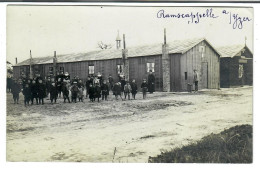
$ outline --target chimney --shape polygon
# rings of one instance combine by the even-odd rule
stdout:
[[[121,45],[121,39],[119,35],[119,30],[118,33],[116,40],[116,48],[119,49],[120,49]]]
[[[17,64],[18,63],[17,56],[15,59],[15,64]]]
[[[125,36],[125,34],[123,34],[123,48],[126,49]]]
[[[166,44],[166,28],[164,28],[164,44]]]

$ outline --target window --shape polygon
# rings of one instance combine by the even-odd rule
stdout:
[[[185,72],[185,80],[187,80],[187,72]]]
[[[90,74],[94,74],[94,67],[95,66],[92,65],[88,66],[89,75]]]
[[[147,63],[147,72],[150,72],[150,69],[153,73],[154,71],[154,69],[155,63]]]
[[[123,69],[123,65],[119,64],[117,66],[117,72],[118,74],[122,73]]]
[[[60,67],[60,72],[63,72],[64,74],[64,67]]]
[[[53,72],[53,67],[49,67],[49,74],[51,74],[52,76]]]
[[[241,78],[243,77],[244,67],[243,69],[243,64],[239,64],[238,77]]]
[[[22,67],[20,67],[20,75],[23,75],[24,73],[24,68]]]

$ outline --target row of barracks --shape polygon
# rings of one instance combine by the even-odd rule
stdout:
[[[143,79],[148,77],[150,69],[155,76],[155,91],[187,91],[187,84],[193,84],[193,71],[197,70],[199,77],[199,89],[218,89],[221,87],[229,87],[245,85],[252,85],[253,79],[253,54],[246,45],[233,47],[221,47],[217,48],[213,47],[207,39],[203,38],[187,39],[170,42],[166,42],[166,31],[164,31],[164,43],[126,48],[125,37],[123,34],[123,47],[121,47],[121,39],[118,34],[116,41],[116,49],[109,49],[94,51],[83,53],[60,55],[55,52],[54,56],[31,58],[15,65],[14,67],[14,77],[18,78],[23,74],[27,75],[39,73],[43,78],[54,72],[68,72],[71,77],[77,76],[85,81],[89,75],[94,75],[100,72],[106,79],[110,74],[117,82],[119,74],[123,73],[128,81],[132,81],[134,78],[139,86]]]

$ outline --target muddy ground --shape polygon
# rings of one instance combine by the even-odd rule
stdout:
[[[109,101],[104,101],[92,103],[87,100],[76,103],[63,103],[63,99],[59,99],[57,104],[51,105],[49,100],[45,100],[45,105],[33,105],[25,108],[23,104],[23,97],[20,93],[20,104],[17,105],[13,104],[11,93],[7,93],[7,155],[7,161],[28,161],[32,162],[39,161],[86,162],[148,162],[148,157],[158,155],[163,151],[182,146],[194,142],[211,133],[218,133],[223,130],[236,125],[245,124],[252,124],[252,87],[247,86],[243,87],[217,90],[204,90],[197,93],[166,93],[158,92],[148,95],[146,100],[141,99],[142,95],[137,93],[137,100],[116,101],[113,96],[109,95]]]

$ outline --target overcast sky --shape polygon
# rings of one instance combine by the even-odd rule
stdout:
[[[29,58],[29,51],[31,48],[33,58],[53,55],[54,50],[59,54],[65,54],[77,52],[86,52],[98,49],[96,44],[100,41],[113,45],[112,48],[116,48],[115,43],[118,29],[122,38],[122,33],[126,34],[126,46],[131,46],[144,45],[154,43],[163,43],[163,29],[167,28],[167,41],[173,41],[177,39],[185,39],[201,37],[205,37],[214,45],[245,44],[245,35],[247,38],[247,44],[253,51],[253,8],[213,8],[213,12],[217,18],[202,18],[198,24],[192,23],[188,24],[189,18],[180,19],[176,18],[157,18],[158,11],[163,9],[167,13],[172,14],[196,12],[202,13],[211,7],[118,7],[76,6],[8,6],[7,11],[7,60],[14,64],[16,56],[20,62]],[[243,29],[233,29],[234,18],[230,23],[229,14],[222,14],[224,9],[233,14],[237,14],[242,17],[248,17],[252,20],[243,22]]]

